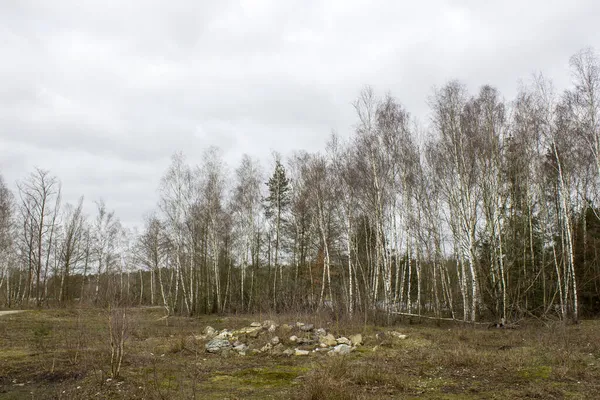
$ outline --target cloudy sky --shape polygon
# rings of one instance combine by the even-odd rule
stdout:
[[[83,194],[92,213],[92,201],[103,198],[127,225],[140,225],[143,214],[155,207],[158,183],[173,153],[182,150],[191,163],[198,163],[205,147],[219,145],[232,170],[244,152],[259,157],[267,164],[273,149],[287,155],[292,149],[321,150],[332,129],[347,137],[355,123],[351,103],[366,83],[381,93],[391,91],[425,126],[428,120],[427,99],[434,86],[459,78],[473,90],[485,82],[497,86],[508,100],[514,95],[519,79],[526,80],[537,70],[552,78],[559,89],[570,84],[568,60],[572,54],[589,45],[600,51],[600,2],[593,0],[446,1],[266,0],[235,1],[67,0],[9,0],[0,2],[0,172],[11,188],[36,166],[50,170],[62,180],[64,201],[73,202]]]

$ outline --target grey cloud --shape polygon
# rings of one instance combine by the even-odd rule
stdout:
[[[205,147],[219,145],[232,170],[244,152],[268,162],[272,149],[286,154],[295,149],[319,150],[332,130],[348,136],[354,123],[351,102],[364,84],[371,84],[379,93],[392,92],[423,124],[428,122],[427,98],[433,87],[458,77],[474,90],[483,83],[495,84],[508,99],[514,95],[518,81],[539,70],[553,78],[560,89],[569,83],[568,57],[586,45],[600,49],[600,34],[594,18],[600,14],[600,4],[595,1],[507,1],[485,2],[470,0],[409,2],[344,0],[328,1],[141,1],[74,1],[41,2],[28,0],[0,4],[0,149],[0,171],[10,184],[25,176],[35,165],[51,170],[62,179],[65,200],[73,202],[83,193],[90,202],[101,197],[129,224],[140,224],[142,215],[155,205],[157,186],[173,152],[183,150],[190,162],[200,162]]]

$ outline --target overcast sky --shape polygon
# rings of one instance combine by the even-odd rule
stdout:
[[[519,79],[526,80],[537,70],[552,78],[559,89],[569,85],[568,57],[588,45],[600,50],[600,2],[595,0],[443,1],[338,1],[284,0],[231,1],[67,0],[43,1],[9,0],[0,2],[0,171],[11,189],[36,166],[49,170],[62,180],[64,201],[74,202],[84,194],[89,214],[93,212],[92,201],[103,198],[127,226],[141,225],[142,216],[156,206],[158,184],[174,152],[182,150],[190,162],[197,163],[205,147],[219,145],[232,170],[245,151],[267,162],[273,149],[287,155],[294,149],[321,150],[332,129],[347,137],[355,123],[351,103],[366,83],[381,93],[392,92],[425,126],[428,122],[427,99],[434,87],[454,78],[464,81],[473,91],[486,82],[497,86],[507,100],[514,95]]]

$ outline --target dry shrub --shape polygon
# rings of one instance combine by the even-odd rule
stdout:
[[[296,399],[301,400],[357,400],[362,398],[351,385],[349,377],[351,371],[348,361],[343,357],[337,357],[330,360],[315,367],[305,378],[302,388],[297,392]]]
[[[108,325],[110,344],[110,359],[111,373],[112,377],[116,379],[119,378],[123,359],[125,351],[125,345],[128,335],[128,330],[129,324],[127,315],[125,309],[109,309]]]
[[[395,367],[384,368],[379,365],[375,366],[370,364],[360,364],[351,369],[350,378],[353,384],[365,387],[384,387],[394,389],[395,393],[397,391],[404,392],[410,390],[410,385],[406,378],[399,371],[391,370]]]
[[[315,370],[309,374],[306,378],[302,389],[298,391],[296,398],[298,400],[357,400],[362,398],[357,394],[355,390],[351,387],[342,379],[337,379],[326,371],[319,371]]]

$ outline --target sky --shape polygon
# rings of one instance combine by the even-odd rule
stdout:
[[[331,131],[348,138],[356,122],[352,102],[366,84],[380,94],[391,92],[426,129],[429,121],[427,102],[434,89],[455,78],[464,82],[473,93],[483,84],[494,84],[508,101],[515,95],[520,81],[527,81],[537,71],[552,79],[558,90],[570,85],[569,57],[584,47],[600,48],[600,2],[593,0],[518,0],[490,1],[466,0],[361,1],[265,0],[244,1],[70,0],[16,0],[0,2],[0,173],[11,190],[36,167],[47,169],[61,180],[63,202],[75,202],[83,194],[88,214],[94,214],[93,202],[102,199],[127,227],[142,226],[144,215],[155,209],[158,198],[157,188],[173,153],[182,151],[190,164],[200,164],[205,148],[218,146],[232,171],[245,152],[260,159],[267,168],[274,150],[286,155],[297,149],[316,151],[323,149]]]

